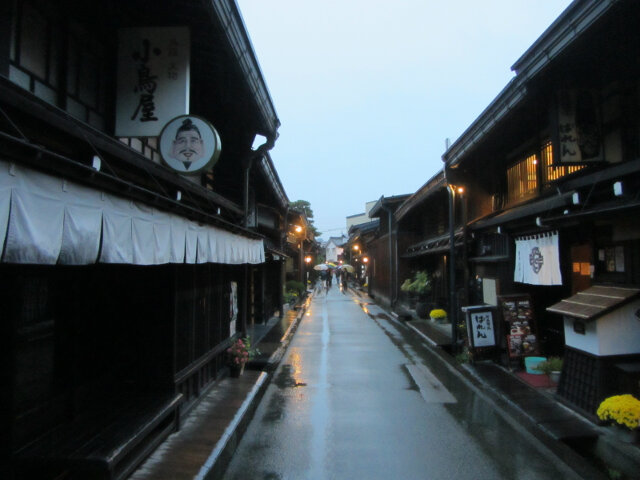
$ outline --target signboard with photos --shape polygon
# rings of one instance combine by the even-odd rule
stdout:
[[[535,328],[535,321],[532,302],[528,294],[520,295],[506,295],[498,297],[500,309],[504,320],[507,324],[507,346],[509,357],[516,358],[539,354],[539,344]]]

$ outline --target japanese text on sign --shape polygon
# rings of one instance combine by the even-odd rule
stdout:
[[[484,312],[475,312],[470,314],[471,326],[472,326],[473,344],[476,347],[487,347],[495,345],[495,338],[492,313],[489,310]]]

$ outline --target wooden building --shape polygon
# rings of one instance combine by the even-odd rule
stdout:
[[[0,470],[5,478],[60,478],[70,472],[76,478],[123,478],[185,417],[209,385],[226,372],[224,353],[227,345],[253,322],[261,322],[282,308],[283,257],[288,201],[268,153],[276,140],[279,122],[235,1],[195,2],[157,1],[99,2],[16,0],[1,5],[0,62],[0,277],[1,287],[0,358],[3,395],[0,400]],[[194,157],[178,149],[180,129],[163,144],[164,132],[176,119],[184,126],[200,125]],[[202,168],[189,170],[202,159]]]
[[[342,264],[352,265],[354,272],[349,272],[355,284],[366,289],[371,292],[371,281],[375,265],[371,263],[371,252],[372,244],[380,233],[379,224],[379,219],[375,219],[365,222],[351,225],[348,230],[349,239],[344,245],[342,257]]]
[[[603,355],[586,348],[576,348],[581,342],[566,343],[567,322],[553,305],[597,284],[632,289],[640,283],[640,231],[633,217],[640,211],[637,195],[640,178],[640,63],[638,59],[640,3],[632,1],[575,0],[512,67],[515,77],[443,156],[448,176],[464,186],[467,203],[467,228],[473,244],[468,252],[469,292],[470,304],[491,303],[507,308],[519,297],[526,306],[534,343],[526,342],[528,350],[508,349],[517,358],[530,354],[565,355],[565,366],[558,392],[568,401],[592,416],[601,398],[614,393],[639,393],[637,378],[640,345],[634,350],[605,349]],[[608,329],[606,339],[622,338],[638,333],[640,322],[598,322],[599,327]],[[590,329],[577,323],[572,335],[587,335]],[[622,392],[630,385],[635,385],[635,392]],[[518,331],[519,327],[509,323],[504,327]],[[586,320],[595,322],[598,312]],[[505,349],[505,335],[500,342]]]
[[[369,286],[368,291],[379,303],[389,306],[393,306],[397,300],[398,272],[403,271],[398,269],[398,235],[395,212],[410,195],[398,195],[389,197],[382,196],[373,206],[368,215],[377,222],[375,234],[366,244],[366,251],[369,257]]]

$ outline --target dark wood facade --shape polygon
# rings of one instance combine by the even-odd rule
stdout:
[[[446,168],[466,187],[468,202],[468,230],[473,239],[468,251],[469,278],[478,280],[468,285],[471,303],[488,301],[487,292],[482,290],[482,282],[489,281],[498,295],[527,294],[531,297],[541,353],[546,356],[566,354],[567,366],[559,390],[569,402],[584,408],[578,400],[586,385],[597,380],[589,372],[606,371],[610,381],[598,393],[585,412],[592,416],[599,400],[612,393],[640,393],[622,391],[631,379],[614,365],[620,362],[638,361],[640,350],[631,361],[628,354],[615,358],[565,348],[565,329],[562,316],[547,311],[547,307],[592,285],[601,284],[635,286],[639,280],[636,267],[640,234],[632,219],[640,207],[635,195],[639,181],[640,129],[640,62],[636,60],[640,37],[634,25],[640,16],[640,10],[636,1],[598,2],[584,0],[572,3],[567,9],[512,67],[517,74],[486,110],[444,154]],[[537,284],[514,277],[518,267],[516,253],[519,241],[556,236],[559,270],[562,280]],[[575,159],[576,151],[581,154],[580,160],[563,163],[563,159]],[[533,268],[533,260],[526,258],[525,268]],[[594,368],[577,368],[590,362]],[[618,335],[632,334],[620,331]]]
[[[66,474],[82,478],[123,478],[180,423],[210,385],[226,373],[225,348],[253,323],[261,323],[282,309],[283,257],[274,253],[283,247],[288,200],[268,153],[276,138],[279,123],[235,2],[96,2],[17,0],[3,3],[0,45],[0,187],[4,210],[0,232],[17,253],[4,248],[0,265],[3,313],[0,327],[3,392],[0,419],[0,468],[4,478],[56,478]],[[150,26],[183,25],[190,29],[190,112],[214,124],[222,140],[222,154],[213,168],[189,178],[176,174],[159,161],[158,137],[115,137],[118,29]],[[71,221],[70,204],[83,208],[83,198],[102,198],[137,212],[123,220],[126,232],[102,219],[97,225],[96,254],[73,262],[87,241],[74,239],[76,251],[49,249],[45,242],[27,244],[16,228],[15,217],[21,194],[47,197],[47,181],[76,199],[60,201],[60,219],[51,217],[49,224]],[[135,240],[137,215],[156,229],[169,227],[153,222],[153,218],[177,222],[193,234],[173,261],[160,237]],[[24,208],[19,221],[38,229],[44,222]],[[216,254],[215,240],[235,241],[241,249]],[[107,233],[132,241],[135,253],[119,252],[125,245],[107,240]],[[237,321],[231,323],[232,283],[237,289]],[[108,247],[123,255],[119,261],[103,261]],[[262,148],[251,149],[256,133],[267,138]],[[138,248],[152,260],[136,258]],[[17,187],[12,177],[25,182]]]
[[[637,59],[640,37],[635,26],[640,15],[640,6],[634,1],[603,2],[582,0],[573,2],[513,66],[516,76],[443,155],[444,168],[395,210],[398,262],[392,274],[380,268],[381,282],[396,274],[394,294],[402,304],[401,283],[419,269],[432,274],[431,300],[433,305],[455,310],[464,305],[499,304],[499,296],[525,294],[531,298],[540,355],[566,355],[568,375],[563,376],[559,390],[567,400],[577,406],[581,389],[600,384],[586,413],[593,415],[593,404],[611,393],[637,393],[637,378],[618,365],[637,362],[640,352],[604,356],[565,347],[566,320],[546,308],[595,284],[638,286],[639,231],[633,219],[640,209],[637,194],[640,178],[640,63]],[[520,266],[516,251],[524,240],[549,237],[557,239],[556,253],[545,261],[557,258],[559,278],[539,284],[515,276]],[[454,239],[455,275],[454,296],[450,282],[451,235]],[[390,255],[377,239],[375,255]],[[523,267],[528,268],[541,258],[530,259],[527,252]],[[503,361],[507,362],[505,339],[500,339]],[[622,391],[630,385],[636,385],[634,392]],[[455,210],[450,222],[450,205]],[[585,372],[600,371],[595,377]]]

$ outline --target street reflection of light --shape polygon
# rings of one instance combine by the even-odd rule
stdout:
[[[364,306],[362,307],[364,312],[367,314],[369,313],[369,311],[366,306]]]
[[[293,369],[293,374],[297,376],[299,374],[302,372],[302,359],[299,353],[299,351],[295,350],[294,350],[289,357],[289,360]],[[298,378],[294,378],[295,381],[298,382]]]

